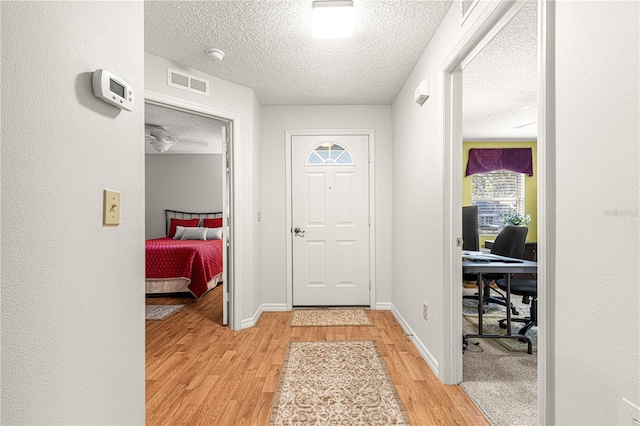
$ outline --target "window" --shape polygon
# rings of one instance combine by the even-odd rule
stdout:
[[[339,145],[332,143],[324,143],[311,152],[307,158],[306,165],[353,165],[354,162],[349,152]]]
[[[503,170],[472,175],[472,205],[478,206],[478,222],[480,234],[497,234],[504,226],[500,220],[500,216],[514,211],[524,215],[524,174]]]

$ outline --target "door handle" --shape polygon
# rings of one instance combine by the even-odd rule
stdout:
[[[306,230],[302,230],[298,227],[297,226],[294,230],[294,234],[299,236],[304,237],[305,231]]]

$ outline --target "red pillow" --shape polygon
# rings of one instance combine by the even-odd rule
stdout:
[[[211,218],[207,219],[203,219],[203,226],[207,228],[219,228],[223,226],[223,219],[221,218]]]
[[[183,219],[171,218],[170,223],[169,234],[166,236],[173,238],[175,234],[177,226],[192,227],[198,227],[200,219],[199,218],[189,219]]]

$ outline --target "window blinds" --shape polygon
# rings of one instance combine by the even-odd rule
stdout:
[[[480,233],[498,233],[504,226],[500,220],[501,216],[514,211],[524,215],[524,174],[503,170],[488,173],[474,174],[472,177],[472,205],[478,206],[478,224]]]

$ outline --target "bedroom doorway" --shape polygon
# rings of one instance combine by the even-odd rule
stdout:
[[[215,260],[216,267],[204,267],[203,280],[204,284],[194,291],[195,276],[183,290],[199,298],[206,295],[220,301],[214,309],[217,320],[233,329],[239,328],[240,322],[234,318],[235,287],[233,269],[234,265],[233,222],[233,156],[234,124],[239,118],[222,111],[186,102],[179,99],[151,92],[145,92],[146,113],[145,151],[149,170],[149,158],[160,160],[163,164],[155,176],[161,176],[159,188],[153,188],[155,183],[149,184],[149,171],[146,171],[147,177],[146,203],[147,207],[145,230],[146,238],[169,235],[173,230],[168,226],[169,216],[186,219],[199,217],[199,227],[221,228],[220,235],[211,239],[218,239],[213,257],[217,259],[221,258],[222,271],[218,273],[219,260]],[[167,124],[160,118],[169,116],[173,113],[177,118]],[[166,197],[161,193],[174,189],[172,196]],[[172,170],[174,174],[173,178],[164,175]],[[164,210],[178,210],[177,214],[168,213]],[[169,162],[179,165],[166,167]],[[163,115],[153,116],[161,110]],[[171,156],[177,160],[170,162]],[[204,218],[210,218],[207,224]]]

